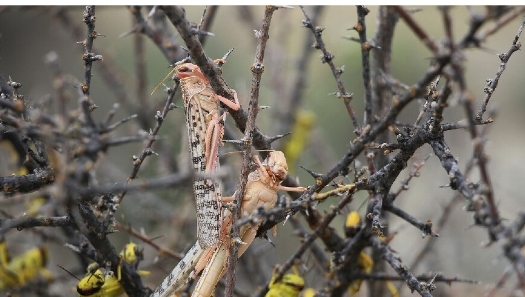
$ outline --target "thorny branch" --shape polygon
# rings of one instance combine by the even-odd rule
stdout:
[[[248,176],[250,172],[250,159],[252,138],[253,138],[252,132],[255,128],[255,121],[257,116],[259,105],[259,88],[264,70],[264,56],[267,42],[269,37],[268,33],[274,11],[279,8],[275,6],[267,6],[265,12],[261,29],[255,33],[257,40],[257,45],[254,62],[251,68],[252,72],[252,87],[248,110],[248,118],[244,135],[243,140],[247,145],[243,152],[243,158],[240,176],[238,186],[235,193],[235,202],[237,206],[242,205]],[[225,297],[233,296],[233,290],[235,286],[235,266],[237,261],[238,247],[238,243],[233,243],[230,248],[227,264],[228,269],[226,279]],[[236,207],[232,213],[232,238],[240,238],[239,231],[239,227],[234,224],[241,216],[241,207]]]
[[[489,135],[480,132],[478,126],[494,123],[493,117],[483,120],[504,72],[512,62],[510,58],[521,49],[520,37],[525,25],[523,21],[506,52],[499,54],[499,68],[483,90],[469,90],[465,73],[464,58],[467,48],[477,47],[525,12],[522,7],[488,8],[484,15],[471,11],[469,28],[458,39],[449,6],[438,9],[444,29],[444,37],[432,36],[407,7],[381,7],[379,11],[389,19],[381,23],[373,40],[367,40],[368,8],[358,5],[355,30],[359,37],[364,92],[363,125],[359,125],[356,106],[343,83],[346,73],[334,63],[344,64],[329,51],[322,34],[338,34],[317,25],[322,19],[311,17],[302,6],[303,24],[315,40],[313,47],[322,51],[321,62],[329,65],[337,88],[336,96],[342,98],[353,125],[354,138],[335,164],[328,164],[323,174],[307,169],[314,181],[303,195],[292,195],[293,201],[284,201],[273,209],[240,219],[240,208],[236,209],[232,235],[237,238],[240,225],[262,220],[267,222],[257,230],[260,237],[287,216],[300,211],[309,225],[310,233],[294,223],[303,240],[277,271],[277,279],[295,264],[305,260],[305,253],[311,248],[323,274],[328,271],[317,291],[321,296],[342,296],[353,282],[360,279],[387,280],[402,280],[411,291],[429,297],[440,282],[453,283],[467,280],[440,274],[418,275],[414,272],[450,215],[450,209],[460,198],[455,198],[445,208],[437,224],[399,206],[398,202],[428,160],[438,160],[442,166],[437,170],[449,178],[448,187],[465,200],[467,212],[473,213],[473,223],[487,230],[489,244],[501,243],[501,252],[510,264],[497,284],[502,284],[515,272],[518,290],[525,290],[525,258],[522,250],[525,240],[520,235],[525,224],[523,209],[512,219],[504,220],[497,205],[506,202],[498,198],[493,185],[486,145]],[[130,199],[123,199],[128,192],[178,187],[193,177],[182,171],[137,181],[145,162],[158,153],[153,146],[162,139],[161,132],[179,86],[168,89],[163,109],[152,116],[152,106],[145,97],[146,63],[143,40],[136,39],[137,89],[127,88],[106,53],[94,47],[95,38],[101,36],[95,29],[95,7],[87,6],[82,16],[87,29],[87,36],[62,7],[50,13],[82,42],[84,74],[83,82],[68,77],[59,66],[57,54],[49,54],[46,59],[53,71],[58,108],[57,115],[25,98],[21,92],[22,84],[0,76],[0,141],[12,143],[15,148],[16,169],[0,176],[3,200],[15,204],[15,197],[44,198],[45,202],[29,215],[10,216],[0,219],[0,238],[15,228],[22,230],[37,227],[55,227],[65,233],[81,255],[109,268],[113,272],[122,270],[120,283],[129,296],[148,296],[151,290],[144,285],[136,266],[121,265],[121,257],[108,237],[116,228],[127,231],[158,251],[180,259],[181,255],[169,251],[141,232],[116,222],[116,211]],[[231,91],[221,77],[221,72],[206,54],[202,44],[214,29],[213,23],[222,22],[215,6],[208,7],[199,27],[187,19],[184,8],[168,6],[154,7],[146,18],[141,13],[142,7],[128,8],[135,21],[133,29],[125,34],[145,34],[171,64],[183,58],[181,48],[185,47],[193,62],[200,67],[217,93],[232,100]],[[272,64],[263,64],[266,49],[273,46],[269,35],[273,13],[279,7],[267,6],[261,29],[256,31],[257,46],[253,63],[251,96],[247,110],[228,110],[240,131],[244,133],[244,154],[235,199],[240,206],[247,179],[252,145],[257,149],[270,149],[275,137],[265,136],[255,124],[262,88],[262,72]],[[428,67],[415,82],[402,82],[394,77],[390,65],[393,56],[392,39],[398,38],[393,30],[398,17],[433,55]],[[120,107],[115,106],[101,124],[94,118],[95,102],[103,102],[93,93],[92,69],[99,69],[120,104],[136,114],[144,131],[154,121],[153,128],[146,133],[124,136],[113,136],[117,127],[128,126],[136,117],[130,116],[112,123]],[[416,263],[410,267],[390,247],[387,214],[394,214],[431,239],[412,260]],[[99,180],[101,173],[96,171],[104,155],[118,145],[127,144],[144,139],[141,154],[132,158],[131,173],[121,179]],[[363,226],[353,237],[342,238],[333,225],[334,219],[344,213],[356,196],[362,194],[369,198]],[[465,128],[473,141],[472,160],[465,171],[444,132]],[[307,82],[322,85],[330,82],[308,80],[307,71],[308,48],[304,47],[298,59],[300,66],[291,95],[290,112],[296,103],[305,104]],[[370,248],[398,274],[394,277],[383,273],[366,273],[357,263],[365,248]],[[427,145],[435,152],[410,171],[397,191],[391,189],[420,149]],[[225,295],[234,296],[237,244],[231,244]],[[78,85],[79,109],[71,111],[67,105],[70,100],[65,91],[69,85]],[[464,112],[464,119],[446,123],[448,113],[457,98]],[[399,115],[411,104],[420,104],[420,113],[407,121]],[[157,26],[163,21],[162,12],[183,39],[172,38],[167,27]],[[471,181],[468,174],[474,164],[479,170],[479,181]],[[315,207],[322,202],[335,204],[323,213]],[[321,240],[329,254],[316,247],[316,238]],[[265,287],[257,293],[263,297],[270,285],[268,275]],[[297,186],[298,182],[289,176],[284,185]],[[139,93],[139,103],[131,102],[131,92]],[[287,133],[293,125],[295,116],[291,119],[282,133]],[[363,152],[368,166],[357,165]],[[484,92],[484,99],[477,101],[476,94]],[[45,206],[53,208],[53,212],[45,212]],[[388,140],[388,133],[396,137],[393,141]],[[375,55],[371,64],[370,53]]]
[[[507,63],[514,52],[515,52],[521,49],[521,44],[518,40],[523,30],[525,23],[525,19],[517,33],[513,41],[511,46],[507,52],[499,54],[498,55],[501,61],[499,68],[495,75],[493,79],[487,79],[487,86],[484,90],[485,96],[481,105],[475,118],[478,122],[482,119],[483,115],[486,111],[487,106],[492,95],[497,86],[501,76],[506,67]]]
[[[311,20],[306,13],[303,7],[301,6],[302,11],[305,16],[305,20],[303,21],[303,25],[307,28],[311,30],[314,35],[316,41],[313,45],[313,47],[322,51],[322,55],[320,57],[322,63],[327,63],[329,66],[336,81],[338,92],[336,92],[336,96],[343,99],[343,101],[354,126],[356,134],[360,133],[361,128],[358,122],[353,108],[350,104],[353,98],[353,94],[347,92],[345,88],[341,79],[341,75],[343,72],[343,68],[337,68],[333,62],[334,56],[331,52],[328,51],[324,42],[322,38],[322,33],[324,30],[324,28],[314,25]]]

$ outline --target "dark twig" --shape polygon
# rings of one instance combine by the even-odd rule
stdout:
[[[489,101],[498,85],[500,79],[503,72],[506,68],[507,63],[509,60],[512,54],[521,48],[521,43],[517,41],[520,37],[522,32],[525,25],[525,18],[524,20],[519,28],[517,33],[509,49],[506,53],[502,53],[498,55],[501,61],[499,68],[495,75],[493,79],[487,79],[487,85],[484,89],[485,96],[481,105],[475,117],[475,121],[481,121],[484,114]]]
[[[8,230],[6,229],[16,228],[20,231],[25,228],[42,227],[58,227],[71,226],[71,220],[66,216],[62,216],[60,217],[40,217],[36,218],[32,217],[25,218],[23,217],[19,218],[9,219],[0,220],[0,236],[4,234]]]
[[[473,191],[473,187],[472,183],[468,181],[459,168],[457,161],[452,154],[450,149],[442,137],[434,140],[430,140],[429,144],[430,144],[434,151],[434,153],[440,160],[443,167],[446,171],[450,181],[450,187],[454,190],[458,190],[469,202],[474,195]]]
[[[46,169],[40,170],[34,173],[21,176],[12,176],[0,177],[1,191],[8,194],[19,193],[29,193],[39,189],[46,185],[51,184],[55,181],[55,172],[51,169]]]
[[[412,293],[416,290],[421,296],[428,297],[432,297],[431,292],[436,286],[425,286],[419,282],[417,278],[407,269],[408,267],[403,263],[399,257],[395,256],[393,252],[389,249],[387,245],[382,242],[378,237],[371,237],[372,244],[374,248],[380,250],[382,258],[404,279],[407,285],[410,289]]]
[[[467,129],[469,127],[468,125],[468,121],[466,119],[451,123],[444,123],[441,125],[441,129],[443,132],[451,130],[463,129]],[[485,125],[493,123],[493,119],[489,117],[487,120],[482,120],[479,122],[474,124],[477,125]]]
[[[427,237],[425,236],[429,235],[433,237],[438,237],[439,235],[432,230],[433,223],[429,220],[425,222],[420,221],[400,208],[392,204],[391,204],[387,206],[386,205],[384,209],[396,215],[414,226],[422,231],[422,237]]]
[[[353,123],[355,132],[359,134],[361,130],[353,109],[350,103],[354,95],[347,92],[344,87],[343,83],[341,79],[341,75],[343,72],[343,68],[336,68],[335,64],[333,63],[334,55],[328,51],[324,42],[322,38],[322,33],[324,29],[315,25],[309,17],[303,7],[301,6],[302,11],[305,17],[305,20],[303,20],[303,25],[307,28],[311,30],[316,40],[313,47],[322,51],[321,60],[322,63],[327,63],[330,68],[335,79],[337,84],[338,92],[336,93],[337,97],[342,98],[348,113]]]
[[[305,86],[307,85],[309,58],[312,52],[312,44],[310,34],[306,32],[303,43],[301,46],[302,51],[301,52],[295,63],[296,74],[295,81],[292,85],[290,98],[286,105],[283,109],[281,117],[282,121],[279,132],[284,133],[292,130],[292,126],[297,120],[297,106],[300,106],[302,101],[304,98]],[[314,23],[317,23],[323,11],[323,6],[314,6],[312,15],[310,20]]]
[[[357,12],[358,22],[354,25],[353,29],[356,30],[359,36],[359,41],[361,48],[361,54],[362,74],[365,97],[364,98],[364,110],[363,127],[370,126],[374,123],[372,94],[370,56],[370,51],[374,46],[367,40],[365,19],[370,10],[364,6],[358,5],[357,8]],[[373,159],[374,155],[369,149],[365,149],[364,153],[367,161],[369,172],[373,174],[377,170]]]
[[[127,184],[134,180],[137,176],[139,170],[145,159],[153,153],[152,146],[155,141],[158,134],[165,118],[170,110],[174,108],[172,103],[174,95],[179,86],[177,85],[172,89],[168,90],[166,102],[162,112],[159,112],[156,117],[156,124],[149,135],[149,139],[146,143],[141,155],[133,160],[134,167],[131,173],[126,182]],[[126,194],[127,190],[123,190],[118,196],[119,203],[121,202]]]
[[[437,101],[430,101],[430,109],[432,112],[432,118],[433,122],[431,126],[429,127],[432,134],[437,135],[441,127],[441,123],[443,119],[443,113],[445,109],[448,105],[447,101],[449,97],[452,92],[452,82],[448,79],[442,91],[442,92],[437,95],[438,96]]]
[[[172,40],[167,36],[168,34],[165,27],[155,29],[147,23],[147,21],[143,16],[141,12],[141,7],[137,6],[133,6],[129,8],[130,12],[134,17],[136,22],[137,28],[132,29],[132,32],[139,32],[147,36],[157,47],[162,53],[169,62],[171,64],[172,64],[181,59],[186,55],[181,47],[174,44]],[[154,12],[154,20],[159,12]]]
[[[363,126],[370,125],[373,123],[372,104],[371,76],[370,69],[370,50],[372,49],[372,45],[370,43],[367,39],[366,31],[366,27],[365,16],[369,13],[369,9],[363,6],[357,5],[357,12],[358,22],[354,25],[353,29],[356,30],[359,36],[359,40],[361,47],[361,52],[362,72],[364,91],[365,95],[364,102],[365,107],[364,112]]]
[[[129,99],[130,97],[123,81],[119,77],[121,76],[120,72],[116,70],[118,67],[111,58],[111,55],[105,54],[103,50],[93,45],[90,51],[99,53],[96,57],[100,58],[104,57],[104,63],[99,63],[95,69],[100,73],[103,79],[101,80],[109,86],[109,90],[113,92],[116,97],[118,102],[123,106],[130,109],[133,114],[135,111],[134,104]],[[76,40],[84,38],[84,34],[81,27],[70,17],[65,9],[61,8],[56,13],[54,17],[59,20],[62,25],[62,27],[68,29]],[[82,84],[80,89],[82,90]]]
[[[475,35],[474,39],[478,44],[484,41],[488,36],[492,35],[497,32],[501,29],[505,27],[505,25],[517,17],[521,15],[525,12],[525,6],[518,6],[504,15],[497,19],[492,26],[481,32]]]
[[[414,277],[420,281],[429,281],[434,280],[434,282],[441,282],[446,283],[450,285],[455,282],[463,283],[476,284],[480,284],[480,281],[472,280],[461,278],[457,276],[453,277],[445,277],[440,274],[436,275],[435,273],[428,273],[421,275],[417,275]],[[388,281],[388,280],[395,281],[402,281],[406,280],[398,275],[389,275],[382,273],[368,274],[364,274],[356,274],[356,278],[362,279],[366,279]]]
[[[487,17],[480,14],[471,9],[470,10],[470,18],[469,22],[470,24],[469,28],[467,32],[462,39],[458,44],[458,48],[462,49],[469,46],[480,46],[479,41],[475,37],[475,35],[481,27],[487,20]]]
[[[488,160],[484,150],[484,142],[480,137],[476,128],[473,104],[473,99],[470,93],[466,88],[463,77],[463,69],[458,64],[453,63],[454,70],[460,85],[461,97],[460,99],[464,106],[469,125],[468,129],[472,140],[473,140],[474,151],[474,155],[478,160],[478,165],[482,181],[484,185],[479,193],[484,196],[488,205],[488,211],[490,215],[490,223],[485,217],[481,218],[483,225],[489,227],[489,234],[491,241],[496,239],[497,235],[494,233],[501,223],[497,207],[495,205],[493,189],[487,166]]]
[[[206,7],[204,12],[203,17],[199,25],[199,29],[200,31],[209,32],[211,28],[216,15],[219,7],[215,5],[214,5]],[[204,45],[206,41],[208,34],[201,34],[200,36],[199,34],[199,39],[202,45]]]
[[[102,60],[101,56],[96,55],[92,52],[93,44],[94,39],[98,36],[95,30],[95,6],[86,6],[83,16],[84,22],[87,26],[88,30],[87,34],[87,38],[83,41],[84,51],[83,59],[85,63],[84,66],[85,70],[84,75],[84,83],[81,87],[82,91],[84,95],[89,96],[90,92],[91,72],[92,66],[94,61]]]

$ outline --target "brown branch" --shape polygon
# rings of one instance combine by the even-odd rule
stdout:
[[[264,68],[264,56],[267,42],[269,38],[268,31],[269,33],[273,13],[279,8],[275,6],[267,6],[265,12],[261,29],[256,33],[257,42],[257,46],[255,54],[254,62],[251,68],[252,72],[252,81],[251,96],[248,111],[248,119],[246,123],[246,128],[243,140],[246,143],[250,144],[252,140],[252,132],[255,127],[255,121],[258,112],[259,88]],[[241,207],[245,192],[248,175],[250,172],[250,161],[251,145],[247,145],[243,152],[243,158],[241,170],[241,174],[237,188],[235,192],[235,199],[237,207],[232,211],[232,222],[233,226],[231,234],[232,238],[240,238],[239,231],[239,227],[235,227],[235,223],[241,216]],[[230,246],[227,264],[226,286],[224,294],[227,297],[233,296],[235,284],[235,268],[237,260],[238,248],[238,243],[234,243]]]

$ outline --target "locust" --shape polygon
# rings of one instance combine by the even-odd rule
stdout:
[[[0,238],[0,291],[19,286],[21,287],[25,286],[28,282],[35,279],[40,276],[49,281],[53,280],[53,276],[51,272],[45,268],[45,266],[49,257],[49,250],[46,244],[33,248],[11,259],[9,257],[6,243],[4,238]]]
[[[189,140],[189,145],[191,162],[196,173],[193,186],[196,201],[197,223],[197,238],[202,248],[217,247],[222,219],[222,211],[221,192],[219,180],[213,177],[213,173],[217,172],[219,167],[218,152],[224,133],[224,123],[226,116],[226,112],[221,114],[219,104],[221,102],[233,110],[239,110],[240,104],[234,91],[234,102],[217,94],[211,87],[209,81],[197,65],[190,63],[185,63],[175,67],[173,71],[180,82],[181,86]],[[201,177],[204,174],[212,177]]]
[[[83,278],[78,281],[76,289],[79,297],[116,297],[121,295],[124,293],[124,289],[119,282],[121,278],[121,265],[128,264],[137,269],[140,261],[143,257],[142,250],[134,243],[129,243],[125,245],[120,253],[120,261],[116,275],[108,272],[103,268],[102,268],[95,262],[90,264],[87,269],[87,273]],[[142,276],[146,276],[150,274],[150,271],[141,270],[137,270],[137,273]]]
[[[226,210],[220,234],[220,240],[218,246],[204,249],[197,241],[181,261],[156,289],[150,297],[162,297],[171,296],[191,279],[196,277],[202,273],[191,296],[199,296],[206,297],[211,296],[218,281],[224,273],[229,248],[231,240],[230,232],[232,224],[232,214]],[[287,187],[280,185],[287,175],[288,168],[284,154],[279,151],[271,151],[263,164],[257,156],[253,158],[257,166],[255,170],[250,172],[242,202],[242,217],[255,214],[261,206],[267,211],[274,207],[277,197],[277,190],[302,192],[307,189],[303,187]],[[241,239],[244,244],[239,247],[238,258],[245,252],[255,237],[259,224],[241,226],[240,232]],[[233,201],[233,197],[223,197],[223,202]]]
[[[233,90],[234,102],[217,94],[211,87],[208,79],[196,64],[189,63],[177,65],[168,76],[173,72],[178,79],[181,87],[187,126],[191,162],[196,173],[193,186],[196,201],[197,215],[197,237],[200,245],[204,248],[217,246],[222,218],[221,188],[218,179],[211,177],[202,177],[203,174],[209,176],[218,171],[219,166],[218,155],[218,149],[221,144],[224,133],[224,123],[227,113],[220,113],[220,102],[234,110],[239,110],[240,107],[236,92]],[[214,63],[226,63],[221,58]]]
[[[305,281],[300,275],[296,267],[294,265],[292,268],[294,272],[293,274],[284,274],[280,280],[275,279],[278,271],[277,266],[273,271],[271,280],[269,284],[269,289],[265,296],[266,297],[297,297],[304,287],[305,285]]]
[[[99,268],[97,263],[93,263],[88,266],[88,272],[77,284],[77,291],[79,297],[114,297],[122,295],[124,293],[124,289],[120,286],[118,278],[113,274],[106,274],[102,268]]]

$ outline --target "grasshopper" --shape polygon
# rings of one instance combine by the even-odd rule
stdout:
[[[78,296],[80,297],[84,296],[95,297],[114,297],[122,295],[124,293],[124,289],[120,286],[118,278],[111,274],[106,275],[102,268],[98,267],[97,263],[93,263],[88,266],[88,273],[83,278],[78,281],[77,288]]]
[[[240,106],[235,91],[234,95],[235,103],[217,94],[211,87],[209,81],[196,64],[185,63],[175,67],[173,71],[180,82],[184,104],[188,131],[190,154],[193,166],[196,173],[212,174],[217,171],[219,166],[218,157],[218,149],[224,134],[224,124],[226,112],[220,115],[219,101],[234,110],[239,110]],[[193,187],[196,199],[197,217],[197,237],[201,247],[206,248],[217,246],[220,233],[222,217],[222,208],[220,184],[216,178],[195,177]]]
[[[195,278],[202,272],[192,296],[211,296],[218,281],[224,273],[230,242],[230,233],[232,221],[232,214],[227,210],[222,225],[219,246],[203,249],[197,241],[186,255],[150,297],[162,297],[171,296],[178,290],[191,278]],[[280,185],[286,177],[288,168],[284,154],[279,151],[271,151],[264,164],[260,162],[258,156],[254,156],[254,160],[257,165],[256,169],[249,174],[245,192],[242,203],[242,216],[254,215],[261,206],[268,211],[275,205],[278,190],[302,192],[307,188],[299,187],[285,187]],[[245,243],[239,249],[238,253],[239,257],[244,253],[255,237],[259,225],[246,225],[240,228],[241,240]],[[234,197],[223,197],[224,202],[232,201]]]
[[[44,267],[45,266],[49,257],[49,250],[46,244],[39,247],[35,247],[9,260],[9,257],[5,240],[3,237],[0,241],[0,291],[18,286],[24,286],[27,282],[36,279],[39,275],[49,281],[53,279],[52,273]]]
[[[120,254],[121,260],[116,275],[107,273],[94,262],[88,266],[87,273],[77,284],[77,292],[79,297],[114,297],[122,295],[124,293],[124,289],[119,283],[121,276],[121,265],[125,263],[132,265],[136,270],[139,262],[143,257],[142,250],[134,243],[130,243],[125,245]],[[137,270],[137,273],[142,276],[146,276],[150,274],[150,271]]]
[[[278,271],[277,266],[273,271],[271,280],[269,284],[269,291],[265,295],[265,297],[297,297],[304,287],[305,285],[305,281],[300,275],[296,267],[294,265],[292,268],[294,272],[293,274],[285,274],[280,281],[277,281],[276,276]]]

